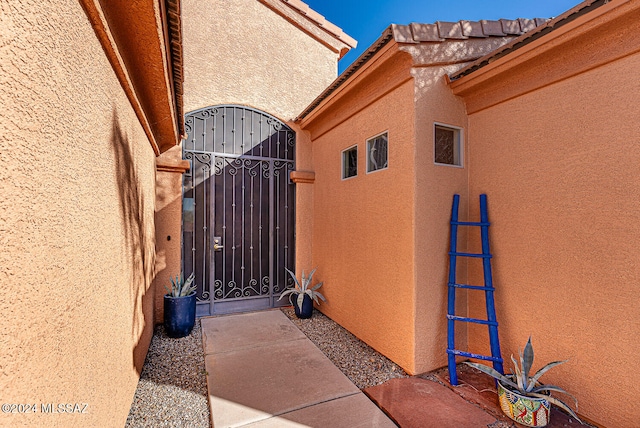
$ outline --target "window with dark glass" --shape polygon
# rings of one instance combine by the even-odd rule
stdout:
[[[460,129],[437,124],[435,125],[434,140],[434,146],[435,150],[434,157],[435,163],[458,166],[462,166],[461,147]]]
[[[348,149],[347,149],[342,152],[342,177],[343,179],[352,177],[357,176],[357,146],[354,146]]]
[[[367,140],[367,172],[371,172],[387,168],[388,166],[388,133],[386,132]]]

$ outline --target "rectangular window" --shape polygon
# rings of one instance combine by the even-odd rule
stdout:
[[[367,140],[367,172],[371,172],[388,168],[388,133],[385,132]]]
[[[459,128],[436,124],[435,123],[434,140],[434,159],[436,164],[441,164],[457,166],[462,166],[462,148],[461,129]]]
[[[342,178],[344,179],[352,177],[357,176],[357,145],[347,149],[342,152]]]

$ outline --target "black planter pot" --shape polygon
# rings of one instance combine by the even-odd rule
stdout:
[[[302,319],[306,319],[311,318],[313,311],[313,302],[311,298],[308,294],[304,294],[302,308],[299,308],[297,303],[298,299],[297,295],[293,297],[293,303],[295,314],[298,318]]]
[[[195,324],[196,302],[196,294],[195,292],[188,296],[176,297],[172,297],[168,295],[164,295],[164,325],[166,333],[169,337],[176,338],[187,336],[192,330]]]

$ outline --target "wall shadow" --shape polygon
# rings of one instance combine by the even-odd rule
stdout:
[[[136,161],[132,143],[121,128],[115,106],[113,112],[111,141],[115,165],[115,175],[118,192],[123,234],[125,239],[126,251],[125,257],[129,260],[129,266],[131,277],[131,282],[129,290],[129,300],[133,305],[133,315],[131,335],[133,346],[133,353],[132,360],[138,375],[141,372],[153,332],[153,295],[151,284],[154,275],[155,253],[155,243],[153,217],[146,217],[147,210],[153,208],[153,203],[149,204],[145,199],[144,193],[136,167]]]

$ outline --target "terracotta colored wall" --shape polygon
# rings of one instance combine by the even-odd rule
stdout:
[[[156,161],[159,166],[156,172],[156,203],[155,208],[156,240],[156,255],[155,274],[153,286],[155,296],[154,313],[154,323],[161,324],[164,320],[164,296],[167,292],[165,287],[171,287],[171,280],[181,273],[182,203],[181,197],[182,187],[182,173],[174,170],[170,172],[166,166],[175,167],[181,165],[181,148],[177,146],[158,157]]]
[[[533,86],[533,90],[474,113],[469,118],[471,172],[470,196],[475,199],[480,192],[488,192],[496,287],[497,306],[503,355],[507,358],[523,347],[529,335],[533,335],[537,365],[560,359],[570,359],[567,363],[547,373],[545,382],[557,384],[578,396],[581,414],[609,427],[635,427],[640,416],[632,395],[622,391],[635,391],[640,378],[629,366],[636,356],[640,317],[637,295],[640,271],[637,254],[640,231],[637,215],[640,211],[639,170],[640,107],[636,99],[640,89],[640,57],[635,40],[621,37],[621,31],[631,35],[638,33],[640,19],[637,13],[597,28],[598,34],[593,33],[550,51],[548,56],[555,58],[589,58],[591,65],[619,49],[626,49],[628,54],[572,76],[572,64],[580,65],[580,61],[566,63],[564,79],[549,83],[545,75],[522,77],[527,70],[548,66],[543,55],[510,72],[508,79],[499,75],[487,83],[493,85],[492,94],[509,94],[517,87],[510,79]],[[471,329],[469,341],[471,350],[481,350],[485,343]],[[470,316],[478,316],[481,301],[471,300]],[[478,278],[481,272],[475,270],[471,275]]]
[[[314,185],[313,265],[318,267],[318,279],[324,281],[323,291],[328,302],[320,307],[323,312],[379,351],[386,355],[407,370],[413,372],[414,299],[413,234],[414,217],[413,108],[413,82],[409,80],[386,95],[384,100],[375,101],[340,125],[313,141],[313,158],[316,171],[316,181]],[[366,174],[366,139],[388,130],[389,144],[389,168]],[[358,176],[345,180],[341,179],[341,151],[358,144]]]
[[[463,153],[463,167],[436,165],[434,161],[434,122],[462,128],[463,148],[467,148],[466,141],[467,117],[463,101],[453,95],[444,80],[444,73],[450,73],[461,66],[438,67],[413,68],[415,79],[415,190],[416,194],[415,213],[415,326],[415,370],[419,373],[429,371],[446,365],[447,329],[447,298],[449,235],[449,223],[453,193],[460,193],[462,201],[460,212],[466,215],[468,165],[466,153]],[[456,344],[458,349],[466,349],[466,326],[458,322]],[[456,294],[457,314],[466,315],[466,293],[460,289]],[[458,281],[464,284],[466,277],[466,262],[460,258],[458,269]],[[459,239],[460,249],[465,247],[466,229],[461,227]]]
[[[284,18],[257,0],[184,0],[182,4],[184,31],[185,94],[184,99],[186,112],[217,104],[243,104],[265,111],[285,121],[292,119],[336,78],[338,54],[303,32]]]
[[[88,403],[88,414],[41,414],[0,414],[0,426],[122,426],[128,413],[151,335],[152,299],[149,289],[154,264],[154,153],[79,3],[61,0],[54,2],[13,2],[0,5],[0,17],[3,43],[0,49],[0,161],[0,276],[5,294],[0,303],[0,396],[2,403]]]

